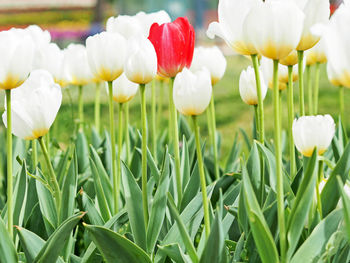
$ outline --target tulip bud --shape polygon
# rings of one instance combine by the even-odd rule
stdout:
[[[126,47],[126,41],[124,37],[117,33],[104,32],[88,37],[86,41],[86,50],[88,60],[91,70],[97,79],[104,81],[112,81],[119,77],[122,73],[125,59]]]
[[[286,57],[280,60],[279,63],[286,66],[293,66],[297,64],[298,64],[298,58],[297,51],[295,50],[293,51]]]
[[[320,156],[326,151],[330,144],[332,140],[335,133],[335,124],[333,118],[329,115],[318,115],[316,116],[304,116],[294,120],[293,125],[293,136],[295,145],[299,152],[300,152],[305,156],[310,157],[316,147]]]
[[[151,27],[148,39],[152,42],[157,54],[158,70],[158,74],[164,77],[173,77],[185,67],[190,68],[193,56],[195,37],[195,33],[193,28],[188,22],[187,18],[180,17],[171,23],[166,23],[161,25],[154,23]]]
[[[35,139],[43,136],[47,133],[55,119],[61,104],[62,98],[62,94],[60,86],[54,82],[53,78],[49,72],[45,70],[33,70],[27,80],[19,87],[12,91],[12,96],[11,100],[12,106],[11,110],[12,118],[12,133],[17,137],[28,140]],[[2,116],[4,124],[7,128],[6,107],[6,102],[5,105],[5,111]]]
[[[223,76],[225,72],[227,63],[225,58],[222,52],[217,46],[211,47],[198,47],[194,49],[194,53],[192,63],[190,69],[193,73],[205,66],[210,72],[211,76],[212,85],[215,85]]]
[[[129,80],[139,84],[147,84],[155,78],[157,71],[157,56],[154,48],[151,42],[147,38],[140,36],[131,38],[128,42],[128,46],[127,59],[124,66],[125,75]]]
[[[259,103],[258,102],[255,73],[253,68],[250,65],[247,69],[242,71],[240,75],[239,84],[239,89],[240,95],[242,99],[246,104],[251,105],[256,105]],[[265,83],[264,78],[260,69],[259,70],[260,77],[261,83],[261,91],[262,99],[264,99],[266,95],[267,91],[267,86]]]
[[[324,48],[324,44],[322,40],[322,38],[314,47],[307,51],[306,52],[306,65],[313,65],[317,63],[326,63],[327,61],[327,59]]]
[[[126,77],[124,73],[123,74],[113,81],[112,88],[113,86],[113,100],[118,103],[124,103],[129,101],[136,95],[137,91],[138,91],[139,85],[131,81]],[[108,94],[108,85],[106,82],[106,88]]]
[[[74,85],[85,85],[89,83],[93,80],[93,76],[89,66],[86,48],[80,44],[70,44],[65,51],[65,64],[67,68],[67,72],[68,78],[70,83]]]
[[[16,88],[22,84],[28,76],[33,66],[33,60],[34,56],[35,48],[33,41],[29,35],[22,30],[18,31],[14,30],[0,32],[0,66],[1,70],[0,77],[0,89],[12,89]]]
[[[249,32],[245,31],[243,28],[243,24],[247,15],[252,7],[256,6],[260,1],[258,0],[220,0],[218,7],[218,18],[219,22],[212,22],[209,26],[207,32],[207,36],[212,39],[216,35],[225,40],[230,47],[236,52],[242,55],[252,55],[258,53],[252,42],[250,40],[248,36]]]
[[[264,1],[266,2],[261,2],[250,10],[244,22],[243,30],[249,34],[249,38],[258,52],[269,59],[279,60],[289,55],[298,45],[303,30],[304,14],[293,1]]]
[[[212,93],[212,89],[210,73],[206,68],[200,70],[193,73],[185,67],[183,71],[178,74],[177,75],[174,82],[173,97],[175,106],[178,111],[185,115],[199,115],[205,111],[209,104],[211,99]]]

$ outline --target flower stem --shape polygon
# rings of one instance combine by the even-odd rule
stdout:
[[[258,129],[259,136],[259,140],[263,145],[264,143],[264,110],[262,94],[261,87],[261,83],[259,71],[259,66],[258,57],[256,54],[251,56],[253,64],[255,75],[257,91],[258,103],[258,119],[259,125],[257,125]]]
[[[313,114],[317,115],[318,113],[318,104],[319,92],[319,88],[320,70],[320,64],[321,63],[317,62],[315,68],[315,78],[314,95],[314,107]]]
[[[174,78],[171,78],[170,85],[169,105],[171,113],[172,119],[171,117],[172,125],[172,135],[174,143],[174,153],[175,161],[176,181],[177,193],[178,201],[178,205],[179,205],[182,199],[182,186],[180,168],[180,164],[179,143],[178,127],[177,122],[177,114],[173,100],[173,88]]]
[[[164,90],[164,81],[159,81],[159,95],[158,102],[157,119],[157,129],[159,129],[161,125],[162,121],[163,113],[163,108]]]
[[[345,129],[345,116],[344,99],[344,86],[339,86],[339,100],[340,114],[341,120],[344,127]]]
[[[123,103],[119,103],[118,120],[118,146],[117,165],[117,180],[116,189],[117,199],[116,203],[115,212],[117,214],[119,210],[118,208],[119,202],[120,189],[121,173],[121,156],[122,152],[123,134]]]
[[[7,118],[7,208],[8,214],[7,212],[8,225],[7,225],[10,238],[12,239],[13,237],[13,205],[12,198],[13,186],[12,165],[12,130],[11,109],[11,90],[9,89],[10,90],[5,90],[6,98],[6,104],[7,110],[6,108]]]
[[[81,130],[83,129],[84,115],[84,111],[83,106],[84,108],[83,97],[83,87],[84,86],[80,85],[78,87],[78,104],[79,120],[79,130]]]
[[[215,108],[214,99],[214,95],[213,93],[211,98],[210,105],[210,109],[211,115],[210,113],[211,123],[211,128],[212,134],[211,132],[212,139],[212,143],[214,158],[215,177],[217,179],[219,179],[220,175],[219,168],[218,155],[218,151],[216,137],[216,125]]]
[[[109,93],[108,91],[109,99],[109,111],[110,131],[111,142],[112,162],[112,169],[113,187],[114,211],[116,215],[118,208],[118,199],[119,193],[117,192],[118,190],[118,181],[116,163],[116,158],[115,139],[114,118],[114,113],[113,94],[113,90],[112,81],[108,81],[108,85]]]
[[[278,221],[280,238],[281,260],[283,262],[285,261],[286,247],[286,236],[284,210],[284,201],[283,184],[282,163],[281,140],[281,134],[280,111],[280,103],[278,81],[278,65],[279,61],[274,59],[273,68],[273,92],[274,114],[274,136],[276,164],[277,189],[277,203]]]
[[[298,51],[298,68],[299,86],[299,98],[300,116],[304,116],[305,115],[304,102],[304,92],[303,73],[303,65],[304,55],[304,51]]]
[[[32,159],[33,163],[33,169],[34,171],[37,164],[37,144],[35,140],[32,140],[32,147],[33,161]]]
[[[52,185],[55,199],[57,212],[58,224],[59,225],[60,216],[61,200],[61,195],[59,185],[52,165],[46,147],[43,137],[39,137],[38,140],[48,168],[49,170],[49,180],[50,180],[49,184]]]
[[[146,103],[145,88],[145,84],[140,84],[141,104],[141,108],[142,130],[142,193],[143,211],[144,219],[146,228],[147,230],[148,220],[149,220],[148,215],[148,207],[147,186],[147,126]]]
[[[305,72],[306,86],[308,94],[308,105],[309,115],[313,115],[313,108],[314,110],[313,101],[313,91],[311,81],[311,67],[310,65],[306,65]]]
[[[259,129],[258,111],[258,107],[257,104],[252,106],[254,106],[254,112],[255,126],[255,130],[258,131]],[[257,132],[254,132],[253,135],[254,139],[257,140],[258,140],[257,136],[258,136]]]
[[[320,194],[319,187],[320,182],[322,181],[323,175],[323,161],[321,160],[319,160],[319,167],[318,174],[316,182],[316,191],[317,203],[317,207],[320,217],[321,221],[323,217],[322,214],[322,206]]]
[[[293,84],[293,66],[288,66],[288,83],[287,88],[288,90],[287,94],[288,112],[288,129],[289,145],[290,165],[290,174],[291,178],[294,178],[296,171],[295,150],[293,136],[292,129],[294,117],[294,105]]]
[[[195,134],[196,147],[198,164],[199,171],[200,177],[201,188],[203,201],[204,217],[204,222],[206,239],[208,239],[210,231],[209,211],[208,200],[207,196],[206,185],[204,169],[201,146],[200,141],[199,127],[197,123],[197,116],[192,116],[192,117]]]
[[[100,84],[98,83],[96,83],[95,90],[95,102],[94,109],[95,127],[98,134],[99,134],[100,130],[100,89],[101,91]]]
[[[157,162],[157,143],[156,145],[157,140],[156,121],[156,93],[155,78],[152,82],[151,87],[151,94],[152,92],[151,99],[151,113],[152,123],[151,127],[152,131],[151,130],[152,138],[152,153],[153,157]]]
[[[125,140],[126,146],[126,159],[128,166],[130,163],[130,143],[129,126],[129,102],[126,102],[125,105],[125,128],[126,126],[125,132],[125,136],[126,136]]]

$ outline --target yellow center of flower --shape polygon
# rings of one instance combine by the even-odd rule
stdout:
[[[298,46],[296,49],[297,50],[304,51],[309,49],[316,45],[320,39],[320,37],[316,37],[310,33],[302,36]]]
[[[40,137],[44,136],[48,131],[48,129],[46,128],[43,128],[34,130],[33,129],[32,136],[29,136],[25,138],[25,140],[29,140],[38,139]]]
[[[315,148],[310,148],[308,149],[307,149],[301,152],[304,156],[309,157],[311,157],[313,153],[314,149]],[[318,155],[322,155],[326,150],[327,149],[318,149]]]
[[[253,45],[245,43],[246,42],[241,41],[237,41],[231,44],[231,48],[237,52],[238,53],[242,55],[247,55],[249,56],[253,54],[256,54],[257,52]]]
[[[135,96],[120,95],[116,96],[113,96],[113,100],[118,103],[124,103],[129,101]]]
[[[101,67],[98,71],[98,76],[101,80],[108,81],[112,81],[118,78],[123,72],[123,70],[112,71],[112,70]]]
[[[277,45],[273,42],[269,40],[270,41],[267,41],[261,50],[260,50],[263,56],[264,56],[271,59],[278,60],[284,58],[290,54],[291,51],[292,53],[293,48],[292,46],[288,44],[281,45],[275,46]]]
[[[199,115],[203,112],[199,112],[198,109],[197,109],[190,107],[192,108],[185,108],[181,109],[181,113],[184,115],[189,116]]]
[[[13,89],[18,87],[23,84],[24,80],[25,79],[21,79],[17,76],[11,75],[13,74],[8,74],[3,82],[0,82],[0,88],[6,90]]]

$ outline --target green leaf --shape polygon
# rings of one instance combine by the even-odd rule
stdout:
[[[259,152],[258,152],[256,143],[254,140],[253,146],[251,149],[247,162],[247,169],[254,191],[257,196],[260,196],[261,180],[261,173],[259,156]]]
[[[333,211],[337,204],[340,196],[337,180],[337,175],[339,175],[344,183],[347,177],[348,179],[350,168],[350,161],[349,163],[350,155],[350,142],[346,147],[341,157],[337,163],[322,191],[321,195],[322,211],[323,216],[325,216],[332,211]]]
[[[292,263],[309,262],[317,262],[318,259],[322,254],[329,239],[333,233],[337,230],[339,223],[342,218],[342,210],[334,210],[315,227],[311,234],[303,243],[299,248],[293,257],[290,262]]]
[[[85,172],[89,165],[89,157],[88,159],[89,153],[87,140],[84,133],[80,131],[79,131],[77,135],[76,144],[76,150],[78,162],[78,170],[79,174],[81,174]]]
[[[0,262],[13,263],[17,263],[18,261],[17,254],[13,243],[12,242],[5,225],[5,224],[0,216]]]
[[[130,224],[131,230],[136,244],[145,250],[147,246],[146,243],[146,232],[144,220],[143,216],[142,195],[141,190],[136,182],[134,177],[131,173],[127,166],[122,161],[122,184],[124,188],[124,192],[126,204],[126,209],[128,213]]]
[[[266,160],[268,170],[269,178],[269,184],[273,190],[275,193],[276,191],[276,183],[277,185],[276,178],[276,163],[274,154],[267,148],[265,146],[258,142],[256,142],[259,149],[261,153],[262,153]]]
[[[102,254],[106,262],[116,263],[120,262],[121,263],[129,262],[127,263],[151,263],[151,260],[147,254],[139,247],[133,243],[129,240],[119,234],[108,229],[104,227],[98,226],[89,225],[83,224],[88,231],[93,241],[99,250]]]
[[[249,221],[254,240],[262,262],[272,263],[275,262],[279,262],[278,252],[271,233],[266,222],[257,200],[246,169],[244,165],[242,165],[243,182],[244,192],[244,199],[248,216]]]
[[[75,206],[75,202],[77,183],[78,172],[77,161],[77,157],[75,151],[73,155],[73,160],[71,161],[67,175],[68,176],[65,176],[61,193],[62,195],[62,202],[60,215],[61,217],[60,222],[62,222],[69,217],[73,215]]]
[[[165,260],[166,256],[167,256],[175,262],[178,263],[189,263],[191,262],[187,255],[185,255],[178,244],[179,243],[172,243],[174,244],[170,244],[163,246],[158,246],[159,251],[158,252],[156,256],[155,262],[159,262],[162,260],[166,261]]]
[[[248,135],[244,129],[240,128],[239,129],[240,131],[243,136],[244,140],[245,144],[246,142],[247,148],[247,149],[251,149],[251,145],[250,141],[251,141]]]
[[[27,175],[27,169],[25,161],[24,161],[20,172],[17,177],[16,184],[13,193],[13,201],[14,205],[13,212],[13,224],[15,225],[22,226],[25,209],[27,200],[27,190],[28,186]]]
[[[62,187],[63,181],[67,172],[67,166],[69,161],[71,157],[71,148],[68,148],[63,156],[61,157],[59,162],[55,170],[56,172],[57,180],[59,183],[60,187]]]
[[[100,213],[95,206],[95,205],[92,199],[81,189],[79,192],[81,196],[82,210],[87,212],[87,218],[88,218],[90,223],[96,225],[102,225],[104,224],[104,220],[102,218]]]
[[[349,242],[350,240],[350,199],[346,192],[345,194],[343,183],[339,176],[337,176],[337,179],[340,193],[341,193],[343,207],[344,217],[345,224],[348,238]]]
[[[307,219],[309,212],[314,196],[317,174],[318,170],[317,159],[317,151],[314,151],[312,156],[309,161],[302,181],[299,187],[295,200],[294,200],[292,209],[288,218],[287,229],[287,238],[289,247],[287,253],[287,257],[291,258],[298,244],[299,239],[305,224],[305,220]]]
[[[192,173],[183,193],[183,194],[180,207],[180,212],[183,211],[183,210],[196,195],[198,193],[200,186],[200,178],[198,166],[198,162],[196,162],[192,171]]]
[[[237,172],[239,168],[239,158],[241,151],[241,145],[238,141],[238,133],[236,133],[234,140],[234,142],[230,152],[227,160],[226,163],[225,173],[228,173]]]
[[[189,155],[188,146],[185,136],[183,136],[182,144],[181,161],[180,159],[181,166],[182,184],[182,188],[184,192],[185,188],[185,187],[190,179],[191,172],[190,171]]]
[[[163,165],[162,172],[160,176],[160,181],[153,200],[152,207],[150,211],[150,217],[149,222],[152,222],[148,225],[147,232],[147,251],[151,253],[153,250],[156,243],[163,224],[164,219],[166,210],[167,198],[167,194],[169,187],[169,155],[166,149],[165,156],[165,160],[163,161]]]
[[[62,223],[49,238],[36,257],[34,262],[55,262],[64,248],[66,242],[70,236],[73,229],[78,223],[85,214],[81,212],[69,218]]]

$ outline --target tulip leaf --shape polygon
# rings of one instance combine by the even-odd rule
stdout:
[[[185,188],[185,187],[190,179],[191,172],[190,172],[189,153],[188,148],[188,144],[186,140],[185,136],[183,136],[182,144],[181,161],[180,159],[181,166],[182,184],[182,189],[184,192]]]
[[[275,193],[276,191],[276,183],[277,185],[276,179],[277,181],[276,174],[276,163],[274,154],[267,148],[265,146],[258,142],[256,142],[258,147],[259,147],[260,152],[262,153],[266,160],[268,170],[269,178],[269,184],[273,190]]]
[[[61,158],[55,170],[56,170],[57,181],[59,182],[60,187],[62,187],[63,181],[67,172],[67,166],[72,154],[71,151],[72,151],[71,148],[68,148],[65,153]]]
[[[15,225],[22,226],[24,215],[27,200],[28,186],[27,173],[27,169],[25,161],[24,161],[22,165],[22,169],[21,170],[18,174],[15,187],[13,193],[13,201],[14,205],[13,212],[13,224]]]
[[[261,180],[261,173],[259,155],[259,151],[258,153],[256,142],[254,141],[253,145],[250,152],[247,162],[247,171],[251,180],[252,185],[256,196],[260,196]]]
[[[95,205],[92,199],[82,190],[80,190],[81,199],[82,205],[82,210],[87,212],[87,214],[86,216],[91,224],[98,225],[102,225],[104,224],[104,220],[102,218],[100,213],[95,206]]]
[[[309,262],[317,262],[317,261],[322,253],[326,248],[326,244],[333,233],[337,230],[339,223],[342,218],[342,210],[334,210],[325,217],[314,229],[311,234],[303,243],[296,252],[292,258],[290,262],[292,263]]]
[[[142,249],[132,242],[119,234],[101,226],[88,225],[84,224],[85,227],[90,234],[93,241],[99,250],[102,254],[106,262],[116,263],[120,262],[121,263],[129,262],[127,263],[151,263],[151,259],[149,257]]]
[[[79,174],[81,174],[85,172],[89,165],[89,157],[88,159],[89,154],[89,150],[87,140],[85,134],[81,131],[80,130],[77,134],[76,145],[77,162],[78,166],[78,170]]]
[[[167,194],[169,187],[169,155],[167,150],[166,150],[159,184],[153,199],[152,207],[150,211],[150,217],[149,222],[152,222],[148,224],[147,233],[147,251],[151,253],[153,250],[156,243],[163,224],[164,219],[166,210],[167,198]]]
[[[240,162],[239,161],[239,156],[241,152],[241,145],[238,141],[238,133],[236,133],[235,136],[233,145],[227,159],[226,164],[225,173],[229,173],[236,172],[238,171]]]
[[[317,151],[314,151],[312,156],[309,161],[302,181],[299,187],[295,200],[294,200],[292,209],[288,218],[287,229],[287,238],[289,246],[287,253],[287,257],[290,258],[294,252],[298,244],[299,239],[305,224],[305,220],[307,219],[309,212],[310,207],[312,203],[314,196],[318,168],[317,161]]]
[[[338,185],[340,193],[341,194],[343,207],[344,217],[345,224],[348,238],[348,241],[350,241],[350,199],[346,192],[345,194],[343,183],[340,177],[338,175],[337,177]]]
[[[122,161],[122,184],[124,188],[124,192],[126,205],[126,209],[128,213],[130,224],[131,229],[135,243],[143,249],[146,250],[146,230],[143,216],[142,195],[141,190],[136,182],[134,177],[126,165]]]
[[[190,263],[192,262],[188,256],[184,254],[178,243],[173,243],[163,246],[158,246],[158,250],[159,249],[155,259],[155,262],[159,262],[163,259],[165,262],[165,258],[168,257],[177,263]]]
[[[186,186],[184,190],[181,202],[180,208],[180,212],[183,211],[183,210],[196,195],[198,193],[200,186],[200,178],[198,166],[198,162],[196,162],[192,171],[189,181]]]
[[[13,243],[9,235],[4,222],[3,221],[1,217],[0,218],[0,262],[13,263],[17,263],[18,261],[17,254]]]
[[[73,229],[78,223],[85,214],[81,212],[74,215],[69,218],[62,223],[49,238],[36,257],[34,262],[55,262],[59,256],[63,249],[67,241],[70,236]]]
[[[323,216],[325,216],[334,210],[338,202],[340,195],[338,187],[337,179],[337,175],[339,175],[344,183],[349,174],[350,168],[350,161],[349,163],[350,155],[350,144],[349,142],[344,150],[343,154],[337,163],[322,191],[321,195],[322,211]]]
[[[278,252],[271,233],[269,229],[256,197],[248,174],[246,169],[244,165],[242,165],[243,186],[244,188],[243,195],[244,193],[244,201],[249,221],[254,240],[262,262],[272,263],[273,262],[279,262]]]

